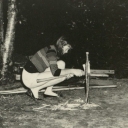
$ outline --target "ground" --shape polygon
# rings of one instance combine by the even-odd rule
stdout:
[[[62,110],[44,109],[40,109],[40,111],[35,111],[34,108],[40,108],[43,104],[47,104],[52,106],[67,102],[65,101],[67,101],[71,102],[76,100],[74,99],[79,99],[84,100],[84,89],[75,90],[63,91],[57,92],[62,94],[64,96],[60,98],[46,97],[43,101],[39,101],[37,102],[33,100],[25,94],[23,94],[0,95],[0,128],[127,128],[128,126],[128,113],[127,109],[128,103],[127,101],[128,97],[128,80],[126,79],[113,79],[113,80],[117,86],[117,88],[103,88],[97,89],[91,88],[89,92],[89,103],[93,103],[98,105],[100,106],[86,109],[68,110]],[[17,86],[17,87],[23,85],[19,82],[16,82],[14,87]],[[40,96],[44,95],[40,92]],[[4,89],[8,89],[5,86]]]

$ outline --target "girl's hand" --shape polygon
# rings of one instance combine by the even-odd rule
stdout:
[[[69,79],[73,77],[75,75],[73,74],[69,74],[65,77],[67,77],[67,79]]]
[[[83,70],[79,69],[73,69],[73,72],[75,76],[80,77],[84,75],[85,74]]]

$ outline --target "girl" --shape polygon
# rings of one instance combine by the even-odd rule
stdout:
[[[46,89],[44,93],[46,95],[54,96],[58,96],[57,94],[52,91],[53,84],[54,85],[55,85],[61,82],[74,76],[74,75],[79,77],[83,75],[84,75],[84,71],[79,69],[65,69],[65,62],[61,60],[58,61],[58,58],[62,55],[66,54],[72,48],[71,46],[64,37],[60,37],[57,41],[55,45],[51,45],[43,48],[33,55],[24,67],[22,74],[22,80],[24,84],[28,89],[28,90],[27,94],[33,98],[37,100],[39,100],[38,91],[46,87]],[[46,79],[50,79],[49,80],[45,81],[42,81]],[[41,79],[41,82],[38,82],[39,79]],[[55,79],[51,79],[52,78],[57,78]]]

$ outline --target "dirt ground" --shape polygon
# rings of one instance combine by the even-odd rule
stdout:
[[[127,128],[128,126],[128,112],[127,108],[128,104],[128,79],[113,79],[113,80],[117,86],[117,88],[110,88],[90,89],[89,94],[89,103],[93,103],[99,105],[98,107],[94,107],[86,109],[82,109],[80,108],[76,110],[61,110],[55,109],[57,110],[49,109],[40,109],[40,111],[35,111],[34,108],[41,108],[43,104],[45,104],[52,106],[64,103],[67,101],[76,103],[75,99],[79,99],[84,100],[84,89],[76,90],[63,91],[57,92],[62,94],[64,96],[60,98],[50,97],[44,98],[44,100],[40,101],[37,102],[33,100],[25,94],[16,94],[4,95],[0,95],[0,128]],[[21,83],[15,83],[20,87]],[[40,92],[40,96],[44,95]]]

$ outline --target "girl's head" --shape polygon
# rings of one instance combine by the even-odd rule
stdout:
[[[60,54],[58,55],[63,55],[67,53],[68,53],[68,51],[72,49],[71,43],[70,45],[67,40],[62,36],[63,37],[61,37],[58,39],[56,44],[58,53]]]

